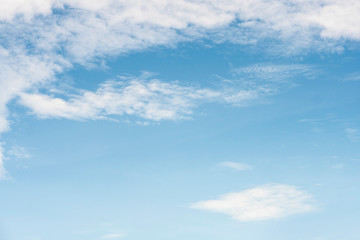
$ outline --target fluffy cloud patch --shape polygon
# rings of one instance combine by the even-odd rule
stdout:
[[[244,191],[226,194],[215,200],[200,201],[191,205],[191,208],[221,213],[229,215],[235,220],[244,221],[254,221],[276,219],[286,217],[295,214],[312,211],[314,207],[311,203],[312,197],[307,193],[294,186],[277,184],[275,185],[267,185],[253,188]]]

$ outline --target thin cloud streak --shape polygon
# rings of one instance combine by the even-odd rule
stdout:
[[[1,144],[0,145],[0,180],[6,180],[8,178],[7,175],[7,171],[5,169],[4,164],[3,160],[4,162],[4,156],[3,154],[4,150]]]
[[[226,161],[228,162],[224,162],[220,163],[221,166],[230,168],[240,171],[249,171],[253,169],[254,168],[250,165],[243,163],[238,162],[234,162]]]
[[[114,234],[109,234],[102,236],[102,239],[114,239],[123,238],[124,236],[124,234],[120,233],[112,233]]]

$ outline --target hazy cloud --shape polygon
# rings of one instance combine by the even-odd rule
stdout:
[[[4,167],[4,163],[3,160],[4,162],[3,148],[1,144],[0,145],[0,180],[3,180],[7,178],[6,175],[7,177],[7,173]]]
[[[238,162],[234,162],[226,161],[228,162],[224,162],[220,163],[221,166],[228,167],[236,170],[243,171],[248,171],[253,169],[254,168],[250,165],[243,163]]]
[[[18,159],[26,159],[31,157],[31,156],[24,147],[18,146],[12,146],[8,152],[7,150],[7,154],[10,156],[12,156]]]
[[[102,239],[112,239],[123,238],[124,236],[124,234],[120,233],[112,233],[114,234],[109,234],[102,236]]]
[[[354,142],[356,142],[360,140],[360,131],[358,129],[352,128],[346,128],[345,131],[346,135],[348,138],[349,139]]]

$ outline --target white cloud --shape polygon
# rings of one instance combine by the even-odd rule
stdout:
[[[109,234],[102,236],[102,239],[112,239],[123,238],[124,236],[124,234],[120,233],[112,233],[114,234]]]
[[[319,37],[337,39],[342,38],[360,40],[360,30],[357,24],[360,20],[358,15],[360,4],[358,0],[291,0],[287,1],[275,0],[207,0],[203,1],[173,0],[123,1],[108,0],[104,1],[86,0],[2,0],[0,6],[1,20],[12,21],[19,16],[23,16],[30,22],[35,15],[49,16],[53,15],[52,9],[56,8],[61,9],[68,6],[66,10],[81,11],[86,11],[90,13],[96,13],[100,16],[105,18],[112,24],[126,22],[132,25],[147,23],[156,26],[178,29],[184,29],[192,25],[211,28],[228,24],[236,19],[240,20],[238,24],[240,27],[258,30],[270,30],[278,32],[283,36],[294,35],[302,31],[303,33],[300,37],[309,37],[308,35],[319,35]]]
[[[216,200],[212,200],[202,201],[192,204],[191,208],[221,213],[229,215],[235,220],[244,221],[253,221],[283,218],[295,214],[312,211],[314,208],[311,203],[312,198],[310,195],[294,186],[288,185],[274,184],[276,185],[268,185],[257,187],[240,192],[230,193],[222,196]]]
[[[227,167],[241,171],[248,171],[253,169],[253,167],[247,164],[238,162],[234,162],[226,161],[228,162],[223,162],[219,164],[222,166],[223,166]]]
[[[197,89],[190,87],[186,87],[176,84],[167,83],[156,80],[145,81],[144,79],[135,79],[128,81],[109,81],[102,84],[99,89],[94,92],[88,91],[83,91],[67,100],[36,93],[25,93],[21,94],[21,103],[31,109],[37,115],[42,118],[51,118],[86,119],[100,119],[110,115],[132,115],[147,119],[156,121],[163,120],[173,120],[185,118],[192,113],[192,109],[198,100],[215,98],[222,93],[205,89]]]
[[[77,93],[66,96],[56,97],[49,94],[34,92],[24,92],[20,94],[19,103],[29,108],[36,115],[41,118],[63,118],[79,120],[92,119],[103,119],[109,116],[122,115],[127,115],[134,116],[153,121],[186,119],[190,117],[195,107],[202,103],[211,102],[222,102],[240,105],[249,104],[263,97],[274,94],[277,86],[268,85],[266,89],[261,85],[254,85],[240,88],[233,85],[230,87],[224,85],[221,89],[202,88],[189,86],[176,82],[165,82],[152,78],[146,73],[138,77],[129,77],[105,82],[95,91],[78,90]]]

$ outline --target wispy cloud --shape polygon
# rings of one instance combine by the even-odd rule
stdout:
[[[144,119],[156,121],[165,120],[176,120],[188,118],[193,114],[193,109],[202,103],[211,102],[219,102],[231,104],[242,105],[250,104],[264,97],[275,94],[277,87],[269,84],[266,88],[262,84],[242,87],[232,85],[214,89],[188,86],[178,82],[165,82],[153,78],[146,73],[138,77],[129,77],[105,82],[95,91],[77,90],[77,93],[73,93],[69,96],[59,96],[55,97],[51,93],[47,94],[34,92],[26,92],[19,94],[20,98],[19,103],[27,107],[40,118],[64,118],[77,120],[94,119],[102,119],[113,116],[122,115],[135,116]]]
[[[228,161],[224,162],[221,162],[220,165],[222,166],[231,168],[236,170],[243,171],[248,171],[253,169],[254,168],[250,165],[243,163],[237,162],[233,162]]]
[[[244,191],[226,194],[215,200],[200,201],[191,205],[191,208],[221,213],[229,215],[235,220],[244,221],[253,221],[275,219],[289,216],[295,214],[307,212],[314,210],[314,206],[311,204],[312,196],[296,187],[289,185],[274,184],[272,185],[267,185],[253,188]]]
[[[31,156],[25,148],[20,146],[12,146],[7,152],[8,155],[11,156],[12,156],[18,159],[26,159],[31,157]]]
[[[339,163],[339,164],[332,165],[331,168],[334,169],[340,169],[344,168],[344,164]]]
[[[345,131],[346,135],[348,138],[349,139],[354,142],[356,142],[360,140],[360,131],[358,129],[352,128],[346,128]]]
[[[305,119],[300,119],[296,122],[301,123],[317,123],[326,121],[335,119],[333,118],[303,118]]]
[[[124,236],[124,234],[120,233],[114,233],[110,234],[107,234],[103,236],[102,235],[102,239],[114,239],[123,238]]]
[[[284,64],[280,65],[272,64],[257,64],[249,66],[238,68],[233,69],[233,72],[238,76],[243,77],[247,79],[260,79],[264,81],[277,82],[281,83],[282,82],[292,78],[295,76],[304,76],[311,77],[315,72],[312,66],[299,64]]]
[[[349,74],[344,77],[343,81],[360,81],[360,72],[356,72]]]
[[[85,119],[101,119],[111,115],[131,115],[146,119],[157,121],[162,120],[175,120],[188,117],[192,113],[192,109],[198,101],[217,98],[222,93],[206,89],[196,89],[191,87],[187,87],[174,83],[168,83],[153,79],[148,81],[141,77],[131,79],[127,81],[108,81],[102,84],[95,92],[80,90],[77,95],[73,95],[67,100],[65,95],[63,98],[37,93],[22,93],[20,103],[31,109],[35,114],[41,118],[65,118],[78,120]]]
[[[261,64],[256,64],[244,67],[234,68],[232,71],[234,79],[237,79],[244,86],[261,85],[264,89],[267,88],[274,93],[288,90],[294,87],[298,84],[294,79],[310,79],[319,74],[318,70],[314,69],[314,67],[308,65],[294,64],[268,64],[265,63]]]
[[[8,179],[7,178],[7,173],[4,166],[4,156],[3,154],[4,150],[1,143],[0,144],[0,180]]]

